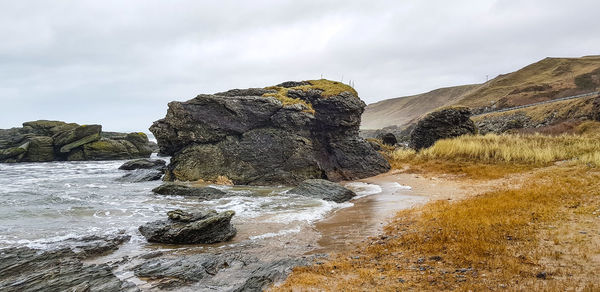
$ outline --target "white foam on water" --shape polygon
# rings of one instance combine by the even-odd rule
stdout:
[[[294,233],[299,233],[301,230],[300,225],[296,227],[291,229],[285,229],[274,233],[272,232],[254,236],[249,237],[250,240],[264,239],[269,238],[281,236]]]
[[[271,220],[278,223],[284,223],[288,224],[294,222],[300,221],[308,223],[313,223],[319,220],[324,218],[332,211],[338,209],[345,208],[353,206],[353,204],[349,202],[339,203],[331,202],[333,201],[316,200],[319,204],[318,206],[296,209],[290,209],[282,212],[272,217]]]
[[[363,197],[370,195],[381,193],[383,191],[381,187],[379,185],[366,183],[364,182],[351,182],[344,185],[344,186],[354,191],[357,195],[352,199],[355,199]]]
[[[412,190],[412,187],[395,182],[391,183],[390,186],[391,186],[398,190]]]

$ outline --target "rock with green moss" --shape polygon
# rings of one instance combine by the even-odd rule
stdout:
[[[237,184],[271,185],[286,184],[296,184],[308,178],[326,178],[332,180],[351,180],[375,175],[387,171],[390,167],[386,160],[364,140],[358,136],[361,115],[366,104],[359,99],[354,89],[342,83],[325,80],[313,80],[301,82],[287,82],[267,88],[237,89],[211,95],[202,94],[186,102],[171,102],[165,118],[155,122],[150,129],[157,138],[161,154],[173,155],[164,180],[213,180],[220,176],[225,176]]]
[[[149,156],[153,151],[151,147],[150,142],[146,134],[141,132],[136,132],[134,133],[130,133],[126,135],[125,140],[133,144],[136,148],[139,156]]]
[[[126,159],[130,158],[130,154],[128,148],[126,144],[119,140],[101,139],[101,140],[91,143],[84,145],[83,150],[86,160],[115,160]]]
[[[15,162],[21,158],[27,151],[30,143],[26,143],[22,145],[17,147],[13,147],[5,149],[0,149],[0,162]]]
[[[99,139],[102,126],[100,125],[82,125],[75,128],[66,131],[60,132],[54,135],[53,136],[55,146],[60,152],[65,153],[69,152],[72,149],[80,146],[87,143],[90,143]]]

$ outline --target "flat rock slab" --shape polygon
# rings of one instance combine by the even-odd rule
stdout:
[[[129,173],[128,173],[117,179],[117,181],[124,182],[129,182],[134,183],[138,182],[153,181],[159,180],[163,177],[163,172],[159,170],[151,169],[136,169]]]
[[[141,159],[137,159],[128,161],[119,167],[119,169],[124,170],[149,169],[153,169],[164,170],[164,169],[166,165],[166,161],[161,159],[151,159],[143,158]]]
[[[356,194],[352,191],[340,185],[340,184],[325,180],[319,179],[310,179],[304,181],[296,187],[289,191],[289,193],[331,201],[339,203],[347,201],[353,198]]]
[[[228,241],[235,236],[237,232],[230,222],[235,212],[229,211],[218,213],[214,210],[190,213],[178,210],[168,212],[169,220],[161,220],[147,223],[139,227],[140,233],[150,242],[180,244],[197,244],[201,243],[206,244]]]

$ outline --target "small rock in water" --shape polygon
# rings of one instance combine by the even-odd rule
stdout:
[[[124,182],[129,182],[133,183],[137,182],[154,181],[159,180],[163,177],[163,172],[158,170],[146,169],[138,169],[128,173],[117,179],[117,181]]]
[[[299,195],[321,199],[329,201],[333,201],[339,203],[347,201],[353,198],[356,194],[352,191],[344,187],[337,183],[321,179],[311,179],[303,181],[300,185],[288,192]]]
[[[219,213],[213,210],[202,212],[190,213],[179,210],[168,212],[169,220],[161,220],[147,223],[139,227],[139,231],[150,242],[188,244],[192,244],[203,243],[207,244],[228,241],[236,235],[236,230],[232,225],[230,221],[235,212],[233,211],[227,211]]]
[[[218,189],[211,187],[189,187],[184,185],[171,183],[167,183],[153,189],[153,192],[161,195],[178,196],[192,196],[207,200],[219,199],[228,195],[227,193]]]
[[[155,169],[160,170],[164,172],[166,161],[165,161],[161,159],[151,159],[143,158],[141,159],[137,159],[128,161],[119,167],[119,169],[124,170],[149,169]]]

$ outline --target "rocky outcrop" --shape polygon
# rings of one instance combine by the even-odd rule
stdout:
[[[117,179],[117,181],[122,182],[128,182],[133,183],[160,180],[163,175],[163,171],[152,169],[136,169],[128,173]]]
[[[410,141],[409,146],[414,149],[418,150],[423,148],[427,148],[433,145],[437,140],[455,137],[467,134],[476,134],[476,128],[474,122],[470,119],[471,113],[469,109],[465,107],[455,107],[453,108],[447,108],[430,113],[420,120],[418,122],[410,135]]]
[[[108,138],[103,135],[101,125],[81,125],[56,121],[39,120],[24,123],[22,128],[0,129],[0,162],[42,162],[67,160],[71,161],[84,160],[100,160],[127,159],[145,157],[149,157],[152,151],[147,136],[142,133],[110,133],[112,138]]]
[[[592,118],[597,121],[600,121],[600,96],[599,96],[595,98],[593,104]]]
[[[129,240],[128,236],[123,235],[109,239],[96,236],[90,236],[79,239],[70,239],[59,244],[68,246],[44,251],[32,249],[26,247],[14,248],[8,248],[0,250],[0,290],[5,291],[140,291],[133,283],[122,281],[113,274],[112,267],[106,264],[91,265],[83,263],[83,259],[102,254],[108,251],[115,250],[120,243]]]
[[[522,112],[515,112],[517,113],[502,115],[485,117],[476,123],[477,128],[480,134],[485,134],[492,133],[499,134],[504,133],[511,130],[516,130],[526,128],[533,128],[538,125],[528,116]]]
[[[139,227],[140,233],[150,242],[184,244],[191,244],[204,243],[206,244],[227,241],[234,237],[236,233],[236,229],[232,226],[230,221],[235,212],[231,211],[227,211],[219,213],[213,210],[190,213],[178,210],[168,212],[168,220],[163,220],[147,223]]]
[[[352,191],[340,185],[340,184],[320,179],[310,179],[304,181],[296,187],[289,191],[289,193],[331,201],[339,203],[347,201],[353,198],[356,194]]]
[[[173,196],[191,196],[206,200],[210,200],[217,199],[227,196],[227,193],[218,189],[211,187],[191,187],[179,184],[170,183],[166,183],[153,189],[152,191],[157,194]]]
[[[280,184],[296,184],[308,178],[326,178],[330,180],[348,180],[372,176],[389,170],[389,163],[357,134],[361,116],[365,106],[352,88],[336,82],[318,80],[301,82],[288,82],[265,89],[237,89],[211,95],[200,95],[186,102],[171,102],[165,118],[155,122],[150,129],[157,139],[162,154],[173,155],[164,179],[190,181],[201,179],[213,182],[218,176],[225,176],[237,184],[271,185]]]

